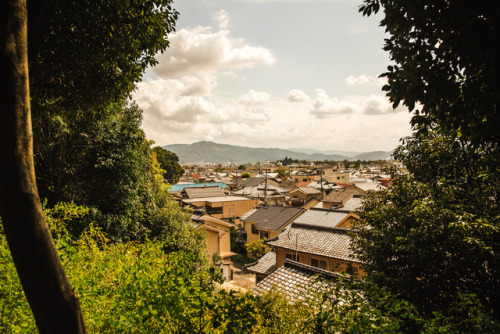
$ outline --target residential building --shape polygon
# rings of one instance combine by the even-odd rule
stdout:
[[[182,199],[182,204],[205,209],[207,214],[219,219],[239,218],[242,215],[257,206],[257,200],[245,197],[237,196],[221,196],[217,197],[210,197],[194,198]]]
[[[361,194],[361,191],[355,188],[350,188],[346,189],[336,189],[332,191],[326,196],[322,200],[323,208],[328,209],[339,207],[343,206],[346,202],[352,198]]]
[[[245,265],[244,269],[256,275],[256,283],[258,283],[270,274],[276,269],[276,253],[272,249],[260,259],[256,262]]]
[[[236,255],[237,254],[231,251],[230,232],[230,228],[234,225],[208,215],[204,215],[202,216],[192,216],[193,221],[200,223],[199,227],[205,230],[206,234],[206,251],[209,257],[209,260],[212,261],[214,254],[218,254],[222,259],[221,269],[226,280],[232,280],[232,267],[231,256]]]
[[[299,206],[305,203],[314,198],[319,199],[321,198],[321,191],[317,189],[309,187],[300,187],[291,191],[290,192],[290,200],[294,206]]]
[[[287,299],[291,302],[303,301],[307,302],[311,298],[315,298],[317,291],[324,291],[333,286],[334,282],[339,278],[339,274],[287,259],[283,265],[259,281],[253,290],[255,294],[259,295],[267,293],[273,289],[284,293]]]
[[[346,272],[349,267],[355,273],[359,273],[361,264],[350,250],[350,238],[348,229],[326,226],[326,224],[309,222],[305,223],[301,222],[294,222],[275,238],[266,240],[265,243],[270,246],[274,247],[276,254],[276,267],[279,268],[284,265],[286,259],[290,259],[311,266],[330,271]]]
[[[269,207],[260,207],[256,210],[244,220],[244,229],[246,233],[246,239],[241,242],[248,243],[261,239],[273,238],[279,235],[291,222],[305,211],[301,208],[278,206],[271,206]]]

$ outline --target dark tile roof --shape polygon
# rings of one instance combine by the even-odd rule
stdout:
[[[217,186],[213,186],[215,187],[206,187],[194,188],[196,187],[189,188],[185,188],[182,193],[185,193],[187,197],[191,199],[195,198],[214,197],[221,197],[225,196],[224,191],[220,188]]]
[[[344,203],[355,195],[361,193],[357,190],[350,188],[351,189],[334,190],[322,200],[325,202],[329,202],[338,203],[344,204]]]
[[[253,222],[257,223],[256,228],[259,229],[269,231],[278,231],[282,227],[304,211],[302,208],[287,207],[281,206],[271,206],[267,207],[260,207],[251,215],[245,221]]]
[[[295,188],[296,188],[296,183],[290,180],[286,179],[280,183],[280,187],[281,187],[287,190],[291,190]]]
[[[279,268],[266,277],[253,288],[254,293],[258,295],[266,293],[274,289],[282,292],[292,303],[300,300],[306,301],[311,298],[319,291],[325,290],[330,285],[334,283],[332,281],[339,277],[337,274],[324,270],[287,259],[282,267]]]
[[[288,227],[276,238],[266,240],[265,243],[271,246],[279,247],[295,251],[318,255],[348,261],[357,262],[357,257],[350,251],[350,243],[351,239],[347,229],[312,226],[293,223]]]
[[[248,178],[239,180],[237,184],[238,187],[254,187],[259,185],[262,183],[264,183],[265,179],[264,177],[250,177]]]
[[[270,251],[261,258],[256,262],[253,263],[246,266],[245,267],[246,270],[256,273],[268,275],[272,273],[276,268],[276,254],[274,251]]]

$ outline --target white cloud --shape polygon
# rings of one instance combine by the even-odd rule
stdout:
[[[270,96],[268,93],[264,92],[258,92],[254,90],[250,90],[249,93],[242,96],[239,99],[240,102],[245,105],[255,105],[262,104],[269,101],[270,100]]]
[[[375,115],[388,114],[398,112],[403,110],[402,106],[394,109],[388,99],[382,96],[373,95],[369,97],[364,106],[364,113],[370,115]]]
[[[218,24],[219,29],[228,29],[229,25],[229,16],[226,10],[220,10],[217,12],[212,16],[213,18]]]
[[[243,38],[235,39],[230,37],[230,31],[226,30],[221,30],[213,32],[211,27],[198,27],[191,29],[183,29],[169,36],[170,46],[166,53],[161,54],[157,57],[159,64],[152,69],[157,76],[164,78],[172,78],[178,75],[182,75],[195,74],[203,72],[212,72],[220,70],[224,71],[243,68],[251,68],[257,65],[270,65],[274,64],[276,60],[271,51],[264,47],[248,45]]]
[[[355,113],[359,108],[357,105],[352,103],[348,101],[341,101],[336,97],[332,98],[331,99],[323,89],[316,89],[316,97],[313,104],[313,109],[311,112],[311,114],[319,118],[329,118],[334,115]]]
[[[291,102],[303,102],[308,101],[311,99],[310,98],[307,94],[300,90],[294,89],[287,94],[287,100]]]
[[[217,86],[223,76],[225,81],[240,79],[240,70],[262,65],[272,66],[276,61],[271,51],[265,47],[250,45],[242,38],[232,38],[229,29],[229,14],[223,10],[213,15],[218,27],[199,27],[180,30],[169,37],[171,47],[163,54],[158,57],[159,65],[152,69],[159,78],[140,83],[133,96],[144,112],[143,128],[149,139],[155,140],[158,145],[178,143],[189,143],[201,140],[210,140],[222,143],[258,147],[308,147],[322,149],[334,147],[339,149],[346,148],[357,150],[393,149],[398,138],[410,134],[409,113],[395,113],[387,99],[381,96],[349,96],[329,97],[325,89],[317,89],[314,96],[305,90],[285,88],[288,94],[275,97],[255,84],[236,94]],[[347,77],[345,83],[350,86],[380,84],[378,79],[364,75]]]
[[[376,77],[364,75],[355,76],[351,75],[345,78],[345,84],[348,86],[353,86],[368,85],[381,87],[387,83],[387,79],[385,78]]]

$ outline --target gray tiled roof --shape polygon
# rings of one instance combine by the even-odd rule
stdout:
[[[299,214],[305,211],[301,208],[278,206],[270,206],[268,207],[259,207],[258,210],[248,217],[246,221],[254,222],[257,223],[256,228],[261,230],[272,231],[278,231],[281,227],[289,222]]]
[[[240,220],[245,220],[251,215],[257,211],[257,209],[255,208],[253,209],[252,209],[248,211],[242,215],[240,216]]]
[[[334,279],[339,275],[324,270],[296,262],[287,259],[282,267],[279,268],[266,277],[253,288],[254,293],[258,295],[271,291],[273,288],[284,293],[291,302],[295,302],[301,300],[307,300],[312,297],[317,292],[325,289],[330,284],[327,279],[318,279],[319,274],[329,278]]]
[[[276,254],[274,251],[270,251],[261,258],[256,262],[252,264],[245,267],[245,269],[255,273],[265,274],[267,275],[273,272],[276,268]]]
[[[183,190],[190,199],[193,198],[214,197],[220,197],[225,196],[224,191],[220,188],[218,186],[215,186],[211,187],[196,187],[186,188]]]
[[[361,207],[363,203],[363,199],[358,197],[354,197],[345,202],[341,209],[343,210],[350,211],[356,211]]]
[[[294,225],[304,225],[326,227],[335,227],[344,219],[350,214],[345,212],[311,208],[303,214],[294,220]]]
[[[292,224],[284,230],[278,237],[264,241],[265,243],[272,246],[279,247],[295,251],[318,255],[337,259],[356,262],[357,259],[350,249],[350,237],[347,232],[349,230],[338,228],[314,227],[292,223]]]

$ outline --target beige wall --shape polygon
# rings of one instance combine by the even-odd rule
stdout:
[[[297,262],[303,263],[307,265],[311,265],[311,257],[319,260],[323,260],[327,262],[327,266],[326,270],[340,272],[345,272],[348,266],[349,261],[340,260],[322,256],[314,255],[306,253],[300,252],[296,252],[300,259]],[[286,253],[289,253],[295,255],[295,251],[282,248],[276,246],[276,268],[283,266],[286,257]],[[357,263],[353,263],[353,268],[358,268],[361,266]],[[362,271],[360,269],[360,275],[364,275]]]
[[[316,181],[320,181],[321,179],[321,175],[292,175],[291,177],[293,182],[301,182]]]
[[[209,260],[212,261],[212,257],[214,253],[219,253],[219,234],[218,232],[205,229],[207,233],[207,246],[206,250],[209,257]]]
[[[205,222],[202,226],[207,232],[207,252],[211,260],[211,258],[214,253],[217,253],[223,256],[226,254],[231,253],[230,232],[230,228],[231,224],[213,219],[206,219]]]
[[[207,213],[216,218],[221,219],[225,219],[234,217],[238,217],[249,211],[257,206],[257,200],[253,199],[247,199],[249,200],[228,201],[214,202],[202,201],[196,202],[192,202],[193,206],[204,207],[207,211]],[[222,208],[222,213],[210,213],[211,208]]]
[[[350,182],[350,173],[348,172],[335,172],[331,171],[333,172],[327,174],[326,176],[326,180],[329,182],[351,183]]]

